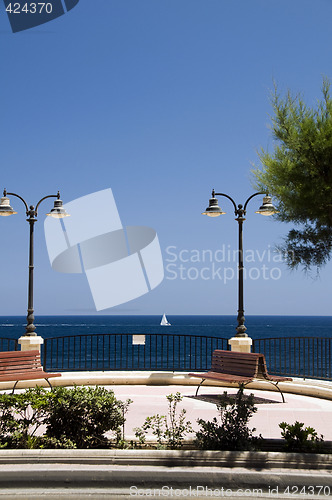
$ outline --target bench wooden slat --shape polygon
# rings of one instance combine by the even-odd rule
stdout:
[[[257,359],[254,360],[254,363],[249,363],[245,362],[243,363],[238,360],[232,360],[228,358],[227,360],[220,360],[212,362],[212,367],[215,366],[219,368],[222,367],[224,372],[225,371],[229,369],[233,371],[236,370],[237,372],[242,371],[240,372],[247,371],[251,371],[255,372],[258,367]]]
[[[31,366],[37,366],[41,365],[40,360],[24,359],[19,359],[13,358],[15,359],[7,360],[4,362],[0,362],[0,368],[6,369],[7,368],[14,365]]]
[[[225,358],[219,356],[215,356],[212,362],[214,363],[227,365],[228,364],[235,364],[235,362],[240,366],[256,366],[257,362],[257,358],[250,360],[245,359],[245,360],[234,358],[234,359],[229,357]]]
[[[245,361],[250,361],[257,359],[264,355],[261,353],[244,353],[236,351],[231,351],[225,350],[217,349],[213,352],[212,356],[216,357],[217,358],[219,357],[223,359],[235,359]]]
[[[19,380],[33,380],[45,378],[51,387],[51,383],[47,379],[61,376],[61,373],[49,373],[44,371],[40,359],[40,353],[37,349],[33,351],[10,351],[0,352],[0,381],[15,381],[14,390]]]
[[[10,358],[14,358],[16,357],[21,359],[22,358],[29,358],[36,357],[40,358],[40,354],[39,350],[32,350],[30,351],[6,351],[0,352],[1,358],[1,359]]]
[[[25,359],[21,360],[16,358],[11,360],[7,360],[4,362],[0,363],[0,369],[6,370],[6,369],[11,367],[12,366],[27,366],[25,367],[34,366],[40,366],[40,360],[33,360]]]
[[[42,367],[35,364],[24,364],[20,363],[12,366],[0,367],[0,374],[4,374],[13,370],[21,370],[19,371],[26,370],[35,370],[39,369],[42,370]]]
[[[31,372],[28,373],[24,372],[16,372],[18,373],[9,374],[6,376],[0,376],[0,381],[6,381],[27,380],[32,380],[46,378],[61,376],[61,374],[60,373],[56,374],[49,374],[45,372],[39,372],[35,374]]]
[[[261,353],[249,353],[237,351],[224,350],[220,349],[217,349],[212,353],[216,356],[220,356],[224,358],[231,357],[229,358],[244,359],[250,359],[259,358],[264,355]]]
[[[44,373],[42,367],[37,367],[31,368],[30,366],[27,370],[27,368],[23,366],[16,366],[18,367],[14,367],[7,369],[9,370],[0,370],[0,376],[4,377],[8,374],[27,372],[30,373],[40,373],[38,372]]]

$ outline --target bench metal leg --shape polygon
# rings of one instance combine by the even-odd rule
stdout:
[[[278,390],[281,395],[282,399],[282,402],[285,403],[285,401],[283,393],[279,387],[277,381],[276,383],[270,380],[266,379],[261,379],[263,380],[270,383]],[[245,386],[249,383],[251,382],[249,382],[244,384],[243,385],[245,389]],[[240,384],[239,385],[240,387]]]
[[[285,403],[285,401],[283,393],[279,387],[278,385],[278,381],[275,385],[275,386],[278,390],[280,393],[281,394],[283,403]]]
[[[51,389],[52,391],[53,389],[53,388],[48,378],[45,378],[45,379],[49,385]]]
[[[12,394],[14,394],[15,389],[19,381],[20,380],[17,380],[14,385],[13,387]]]
[[[285,401],[283,393],[279,387],[278,384],[278,382],[274,383],[273,381],[267,380],[266,381],[271,383],[271,384],[275,386],[280,393],[282,398],[282,402],[285,403]]]
[[[206,379],[202,379],[202,380],[198,386],[196,391],[195,396],[195,398],[198,394],[199,389],[203,383]]]
[[[17,380],[14,385],[13,387],[12,394],[14,394],[15,389],[19,381],[20,380]],[[51,389],[52,391],[53,389],[53,388],[48,378],[45,378],[45,379],[49,385]]]

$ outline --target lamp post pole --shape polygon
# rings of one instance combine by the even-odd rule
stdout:
[[[237,319],[238,323],[236,336],[243,337],[247,336],[246,332],[246,328],[244,324],[245,320],[244,311],[244,298],[243,275],[244,268],[243,255],[243,223],[245,219],[243,216],[245,214],[239,214],[236,220],[238,221],[238,249],[239,253],[238,258],[238,312]],[[241,205],[239,205],[239,210],[241,210]]]
[[[35,330],[34,320],[33,297],[33,290],[34,266],[34,224],[37,220],[34,215],[34,207],[30,205],[29,217],[27,220],[29,223],[30,230],[29,247],[29,264],[28,287],[28,300],[27,319],[26,334],[24,335],[31,336],[36,335]]]
[[[24,203],[27,219],[26,219],[29,224],[29,263],[28,267],[29,271],[28,276],[28,297],[27,320],[26,331],[24,336],[29,337],[38,336],[35,332],[33,300],[34,286],[34,225],[37,220],[38,208],[43,201],[48,198],[56,198],[54,206],[48,215],[57,218],[62,218],[68,215],[62,205],[59,192],[55,195],[48,195],[39,200],[35,208],[32,204],[29,208],[25,200],[19,195],[15,193],[9,192],[4,189],[3,196],[0,201],[0,215],[11,215],[16,213],[10,205],[7,195],[17,197]]]
[[[271,215],[278,212],[271,203],[271,197],[263,192],[258,192],[251,195],[246,201],[244,205],[240,204],[236,205],[235,201],[228,195],[224,193],[217,193],[212,189],[212,196],[209,202],[209,206],[203,214],[211,217],[215,217],[226,213],[218,206],[217,196],[222,196],[227,198],[232,202],[234,209],[235,219],[238,223],[238,250],[239,254],[238,259],[238,311],[237,320],[238,324],[236,331],[235,337],[248,337],[246,331],[244,311],[244,294],[243,273],[244,269],[243,250],[243,222],[245,221],[246,209],[249,202],[253,197],[266,194],[263,200],[263,205],[255,212],[264,215]]]

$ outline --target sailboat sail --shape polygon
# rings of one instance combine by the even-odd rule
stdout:
[[[163,314],[160,325],[163,326],[169,326],[171,325],[168,321],[165,314]]]

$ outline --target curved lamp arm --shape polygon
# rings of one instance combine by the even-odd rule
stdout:
[[[7,195],[14,196],[18,198],[24,203],[26,209],[26,213],[28,216],[29,209],[27,204],[25,200],[20,196],[14,193],[8,192],[4,188],[3,194],[6,198]]]
[[[219,196],[223,196],[227,198],[232,202],[234,207],[235,215],[237,214],[237,209],[236,204],[232,198],[228,195],[224,193],[216,193],[213,189],[212,191],[212,197]]]
[[[41,202],[48,198],[55,198],[60,199],[60,193],[58,190],[57,195],[48,195],[44,197],[40,200],[39,201],[36,206],[35,210],[35,214],[37,215],[37,211],[39,206]]]
[[[262,192],[259,192],[255,193],[248,198],[245,203],[243,209],[245,213],[246,209],[246,208],[250,200],[254,197],[260,195],[268,195],[268,193]]]

